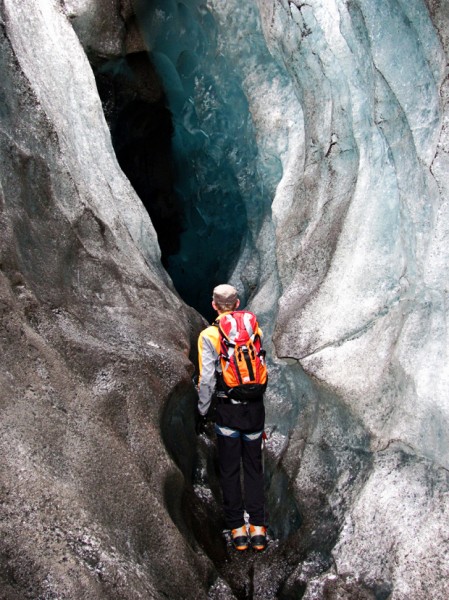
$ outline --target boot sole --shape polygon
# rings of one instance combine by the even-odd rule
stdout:
[[[249,546],[249,542],[247,538],[243,536],[239,536],[232,540],[234,548],[239,551],[243,551],[247,550]]]
[[[254,537],[251,541],[251,543],[252,549],[258,552],[262,551],[266,549],[267,543],[265,536],[254,536]]]

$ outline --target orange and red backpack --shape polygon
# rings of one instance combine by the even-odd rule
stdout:
[[[267,386],[268,377],[265,356],[266,352],[262,347],[256,315],[248,311],[235,311],[223,315],[213,323],[218,327],[220,334],[220,350],[219,359],[222,370],[219,383],[229,397],[239,400],[249,400],[261,398]]]

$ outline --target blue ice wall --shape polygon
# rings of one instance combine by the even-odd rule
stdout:
[[[175,188],[184,208],[184,231],[181,236],[179,253],[169,258],[168,271],[183,299],[209,317],[211,290],[214,285],[227,280],[235,265],[247,236],[259,227],[266,206],[271,200],[269,190],[264,187],[257,174],[257,149],[254,130],[238,66],[219,49],[217,26],[212,15],[201,0],[185,0],[181,2],[162,0],[141,1],[137,8],[138,17],[152,61],[162,81],[173,118],[174,132],[172,144],[175,167]]]

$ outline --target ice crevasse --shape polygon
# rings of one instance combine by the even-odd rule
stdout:
[[[213,28],[201,21],[205,31],[213,32],[214,49],[221,62],[213,78],[215,89],[229,95],[217,114],[217,105],[194,113],[203,134],[211,118],[243,119],[239,111],[246,108],[251,116],[243,128],[237,123],[233,140],[253,177],[237,177],[240,203],[246,208],[247,224],[231,279],[260,316],[272,339],[273,375],[267,397],[269,423],[281,448],[279,452],[300,503],[311,505],[318,489],[322,491],[343,528],[333,554],[340,571],[359,574],[367,581],[396,580],[397,598],[413,589],[417,579],[427,580],[433,594],[444,593],[443,572],[428,576],[423,556],[441,556],[441,533],[435,533],[444,512],[449,448],[448,427],[449,415],[447,311],[448,259],[447,62],[448,10],[438,3],[419,0],[342,1],[211,2],[206,3]],[[422,566],[410,568],[408,552],[415,534],[420,546],[416,559]],[[182,2],[178,18],[195,15],[200,3]],[[178,77],[174,112],[183,92],[183,77]],[[391,547],[398,545],[398,568],[393,567]],[[358,470],[356,464],[363,452],[369,465]],[[380,598],[395,587],[376,588]],[[334,464],[334,481],[329,483],[330,464]],[[234,173],[242,175],[242,165],[233,164]],[[193,96],[202,92],[193,79]],[[429,481],[439,482],[434,496]],[[372,538],[381,540],[376,548],[368,543]],[[234,200],[217,194],[223,204]],[[432,514],[426,525],[421,514]],[[231,101],[239,95],[244,105]],[[174,66],[182,53],[175,53]]]
[[[37,0],[29,5],[6,0],[0,4],[2,54],[1,216],[2,384],[2,484],[5,488],[1,551],[9,566],[1,575],[12,593],[74,597],[82,584],[86,597],[175,597],[181,588],[187,597],[220,597],[208,588],[225,584],[227,560],[214,562],[204,549],[208,541],[215,552],[218,537],[209,517],[197,528],[184,515],[194,493],[183,473],[192,472],[196,445],[190,402],[192,364],[187,357],[201,319],[180,300],[159,261],[160,254],[152,223],[117,163],[90,66],[70,24],[91,56],[93,46],[107,37],[97,56],[123,59],[124,18],[135,10],[145,44],[160,74],[172,115],[179,177],[176,183],[190,229],[181,236],[179,254],[168,257],[173,281],[185,270],[201,289],[200,274],[221,275],[223,240],[232,239],[226,275],[239,289],[246,304],[257,313],[270,344],[270,385],[267,394],[267,494],[275,542],[253,572],[252,589],[279,598],[443,599],[447,598],[448,480],[447,242],[448,214],[447,66],[449,21],[448,3],[435,0],[181,1],[115,2]],[[226,597],[243,593],[251,570],[241,567],[242,586],[231,567]],[[222,212],[240,220],[231,232]],[[172,449],[177,445],[183,462],[175,466]]]
[[[179,163],[178,192],[185,197],[188,228],[181,238],[181,252],[171,259],[171,275],[180,288],[188,286],[192,276],[199,282],[207,269],[223,278],[223,265],[232,271],[231,278],[273,331],[274,356],[298,361],[303,369],[337,393],[373,435],[373,448],[382,448],[392,439],[402,440],[420,453],[447,466],[449,443],[446,424],[449,417],[446,318],[447,259],[445,250],[447,179],[445,172],[445,86],[446,68],[444,12],[421,0],[276,2],[199,2],[192,0],[179,3],[136,3],[149,52],[162,77],[174,119],[174,151]],[[179,274],[186,269],[186,282]],[[208,294],[199,284],[199,294]]]

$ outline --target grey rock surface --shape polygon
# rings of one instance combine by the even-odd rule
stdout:
[[[165,499],[167,480],[181,495],[184,481],[162,443],[160,423],[165,404],[176,393],[180,399],[191,394],[192,365],[188,359],[191,346],[202,320],[179,300],[158,261],[158,249],[154,230],[136,195],[117,166],[90,68],[75,34],[58,3],[44,0],[28,5],[7,1],[1,3],[0,69],[2,82],[0,141],[1,171],[0,216],[0,265],[1,365],[0,369],[1,449],[0,594],[2,598],[199,598],[211,564],[194,546],[187,543],[166,512]],[[194,440],[193,421],[186,424],[186,437]]]
[[[71,23],[90,61],[94,64],[129,53],[141,51],[145,48],[137,23],[132,0],[63,0],[64,11]]]

